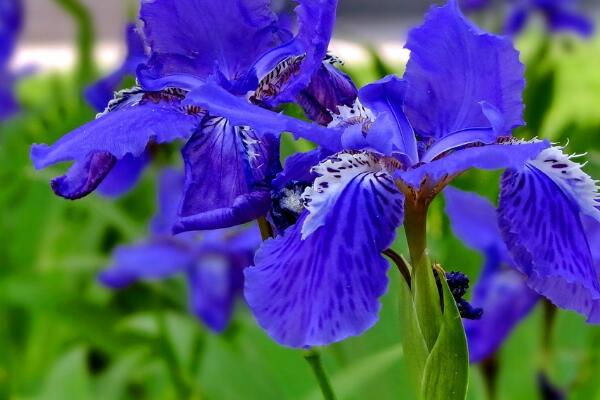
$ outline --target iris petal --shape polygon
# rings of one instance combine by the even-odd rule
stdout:
[[[496,144],[463,148],[442,156],[428,163],[422,164],[406,171],[397,171],[395,176],[414,188],[419,188],[426,178],[430,182],[437,183],[461,173],[471,168],[490,170],[500,169],[513,167],[518,168],[524,165],[526,161],[533,159],[543,150],[549,147],[549,142],[536,140],[528,142],[512,141]]]
[[[530,163],[526,167],[516,170],[508,170],[503,176],[499,210],[499,224],[508,247],[511,252],[517,267],[527,278],[528,285],[560,307],[576,311],[587,316],[590,322],[600,322],[600,285],[590,250],[589,242],[580,217],[581,208],[577,201],[548,175]]]
[[[200,128],[188,142],[182,151],[186,169],[184,192],[179,218],[175,228],[176,232],[222,228],[241,224],[266,214],[270,204],[269,182],[279,170],[278,150],[279,142],[273,135],[258,135],[250,128],[233,126],[225,118],[205,117]]]
[[[414,132],[404,112],[404,102],[408,87],[407,82],[391,75],[377,82],[373,83],[361,88],[359,95],[361,102],[375,114],[375,121],[368,131],[367,139],[373,148],[387,155],[397,152],[405,154],[413,164],[418,163],[417,145]]]
[[[241,293],[243,277],[242,269],[250,264],[250,257],[245,258],[248,264],[242,265],[233,258],[225,257],[221,254],[204,254],[198,261],[196,265],[188,270],[187,274],[190,308],[195,315],[211,329],[216,332],[221,332],[228,326],[234,307],[236,296]]]
[[[142,0],[140,17],[144,24],[144,33],[152,55],[146,65],[140,69],[138,77],[145,89],[156,90],[162,89],[169,82],[161,78],[172,76],[194,76],[203,81],[215,71],[215,67],[228,79],[232,81],[243,76],[259,56],[278,44],[277,19],[270,9],[270,0],[228,0],[216,2],[209,0]]]
[[[186,269],[194,262],[193,252],[184,244],[173,238],[162,237],[151,239],[137,245],[118,247],[115,253],[113,265],[99,274],[99,279],[102,284],[112,288],[122,288],[138,280],[158,280],[169,277]]]
[[[392,186],[384,185],[375,177],[376,171],[370,174],[356,168],[343,173],[354,175],[354,179],[345,180],[345,187],[333,191],[335,206],[323,211],[327,214],[325,224],[319,227],[304,240],[302,231],[309,214],[305,213],[298,221],[283,234],[264,243],[255,258],[255,267],[246,269],[245,295],[249,305],[260,324],[277,342],[290,347],[305,347],[323,345],[342,340],[347,337],[360,334],[375,324],[380,306],[378,299],[385,292],[387,284],[386,270],[389,264],[380,254],[393,240],[396,229],[402,220],[403,206],[403,196]]]
[[[143,171],[150,161],[150,157],[146,151],[141,156],[137,157],[128,154],[122,159],[116,162],[111,170],[98,187],[99,192],[104,195],[113,197],[122,195],[134,187],[138,181]]]
[[[498,263],[488,263],[485,267],[482,275],[474,287],[474,294],[471,302],[473,306],[483,308],[484,312],[481,319],[474,321],[464,320],[469,349],[470,362],[479,362],[492,355],[501,345],[509,334],[523,318],[527,316],[540,299],[540,295],[528,287],[524,276],[515,270],[505,267]]]
[[[469,347],[470,362],[479,362],[490,356],[495,352],[517,324],[530,312],[541,296],[527,286],[525,276],[509,266],[511,260],[498,225],[498,219],[495,207],[486,199],[475,194],[449,187],[444,190],[446,202],[446,212],[450,220],[453,232],[470,247],[479,251],[485,258],[485,264],[482,272],[473,289],[472,306],[484,309],[482,317],[477,321],[464,320]]]
[[[90,161],[113,157],[116,161],[128,156],[140,157],[150,142],[165,143],[190,137],[199,122],[198,115],[189,112],[174,101],[143,101],[145,102],[131,104],[124,102],[124,106],[104,114],[97,119],[69,133],[50,146],[43,144],[34,144],[31,149],[31,157],[37,170],[61,162],[75,160],[75,165],[66,177],[60,178],[55,186],[69,186],[67,190],[59,190],[57,194],[70,198],[81,197],[93,190],[109,172],[104,168],[96,168],[97,164]],[[83,183],[83,175],[87,175],[86,181],[94,184],[79,185],[81,189],[74,189],[75,183],[67,182],[73,178]]]
[[[342,130],[330,129],[289,116],[255,106],[249,103],[243,98],[235,96],[215,84],[207,83],[190,92],[186,99],[186,103],[197,105],[208,110],[210,114],[225,117],[234,125],[241,126],[249,126],[258,132],[278,135],[283,132],[291,132],[297,137],[302,137],[332,151],[341,151],[341,138]]]
[[[524,68],[510,39],[485,33],[473,25],[461,14],[455,1],[451,0],[447,6],[433,8],[429,13],[424,24],[410,32],[406,46],[411,52],[404,79],[408,82],[410,89],[407,93],[405,107],[406,113],[415,131],[420,137],[437,139],[451,133],[474,127],[491,127],[482,110],[479,102],[487,102],[500,111],[504,118],[503,134],[509,133],[512,128],[523,124],[522,115],[523,111],[522,94],[524,87]]]

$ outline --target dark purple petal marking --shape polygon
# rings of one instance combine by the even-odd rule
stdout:
[[[484,33],[468,21],[460,12],[455,0],[451,0],[446,6],[433,8],[427,16],[424,25],[410,31],[406,46],[411,52],[404,78],[411,87],[406,96],[405,111],[418,137],[439,139],[451,133],[470,128],[490,127],[490,123],[482,111],[480,103],[485,102],[496,108],[504,118],[504,125],[501,134],[506,135],[515,127],[523,124],[522,115],[523,111],[522,94],[524,87],[524,68],[519,59],[519,54],[509,38]]]
[[[65,175],[53,179],[50,186],[57,195],[67,199],[73,200],[81,198],[95,190],[102,181],[110,172],[116,162],[116,158],[109,153],[105,152],[97,152],[89,154],[83,161],[76,161]]]
[[[331,195],[332,206],[323,202],[323,210],[317,211],[326,215],[325,223],[303,240],[303,229],[309,216],[308,211],[283,234],[264,243],[255,258],[256,266],[246,269],[245,295],[249,305],[260,324],[277,342],[290,347],[305,347],[329,344],[363,332],[375,324],[380,306],[378,299],[386,291],[388,263],[380,254],[393,240],[396,228],[402,223],[403,197],[394,186],[389,175],[384,176],[379,165],[361,153],[352,161],[348,152],[337,155],[337,162],[332,159],[322,164],[320,170],[337,170],[327,174],[334,178],[333,187],[323,188],[324,180],[314,181],[313,190],[325,190],[319,196]],[[368,171],[368,165],[375,168]]]

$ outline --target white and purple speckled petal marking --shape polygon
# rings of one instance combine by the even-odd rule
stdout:
[[[326,222],[329,214],[340,198],[346,191],[353,181],[359,180],[361,186],[368,187],[377,203],[382,206],[381,212],[389,205],[388,201],[397,199],[401,202],[401,197],[390,174],[385,168],[379,157],[367,152],[342,152],[325,160],[313,168],[312,172],[318,175],[312,187],[307,188],[303,196],[304,202],[309,213],[302,228],[302,240],[306,238]]]

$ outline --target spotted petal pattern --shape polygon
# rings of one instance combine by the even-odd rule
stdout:
[[[590,250],[590,246],[582,222],[580,214],[582,210],[578,203],[555,179],[536,167],[536,163],[530,163],[520,170],[508,170],[503,176],[499,210],[499,224],[508,247],[511,252],[517,268],[526,276],[528,285],[560,307],[576,311],[587,316],[590,322],[600,322],[600,285]]]
[[[305,347],[329,344],[363,332],[375,324],[380,306],[378,299],[386,291],[388,263],[380,254],[393,240],[396,229],[402,221],[403,197],[372,159],[367,162],[375,168],[370,172],[365,169],[366,154],[359,154],[355,161],[349,161],[350,154],[337,155],[338,161],[323,167],[339,171],[328,173],[334,180],[340,172],[353,178],[344,178],[345,186],[331,186],[334,202],[324,202],[325,223],[303,240],[302,230],[309,215],[307,210],[297,222],[281,235],[264,243],[255,258],[255,266],[246,270],[245,297],[260,325],[279,343],[292,347]],[[313,190],[328,189],[320,185],[325,180],[321,180],[313,186]],[[348,166],[353,163],[355,167],[339,170],[343,166]]]

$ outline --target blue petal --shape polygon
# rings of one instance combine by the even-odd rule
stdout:
[[[543,150],[549,147],[548,141],[516,142],[511,141],[506,143],[463,148],[452,152],[428,163],[419,165],[409,170],[396,172],[396,177],[415,188],[419,188],[426,178],[430,183],[435,184],[451,178],[471,168],[490,170],[509,168],[514,167],[519,169],[525,162],[534,158]]]
[[[113,197],[120,196],[133,188],[138,181],[143,171],[150,161],[150,157],[146,151],[141,156],[135,157],[130,154],[128,154],[122,159],[116,162],[111,170],[98,187],[99,192],[103,195]]]
[[[156,235],[163,235],[167,236],[171,234],[173,225],[176,221],[183,191],[184,176],[180,171],[170,168],[164,168],[159,177],[157,202],[158,204],[158,211],[151,222],[151,232]]]
[[[431,9],[422,27],[411,30],[405,47],[412,50],[404,78],[411,87],[406,96],[405,108],[408,118],[419,137],[437,139],[454,132],[466,129],[490,127],[490,123],[482,111],[480,103],[487,102],[500,111],[504,121],[503,134],[510,133],[511,129],[523,124],[522,115],[523,111],[522,94],[524,87],[524,68],[510,39],[485,33],[474,26],[460,13],[456,1],[452,0],[448,5]]]
[[[361,168],[353,168],[342,173],[351,179],[343,179],[344,188],[331,186],[332,201],[336,205],[331,207],[325,206],[311,211],[319,214],[326,213],[325,223],[303,240],[303,229],[310,214],[306,213],[282,235],[265,242],[256,255],[255,266],[245,270],[245,297],[259,323],[277,342],[290,347],[305,347],[323,345],[342,340],[347,337],[360,334],[375,324],[380,306],[378,299],[385,292],[387,284],[386,270],[389,264],[380,254],[393,240],[396,229],[402,221],[403,197],[394,187],[390,177],[379,171],[366,172]],[[337,171],[315,184],[314,189],[327,191],[314,196],[327,195],[329,189],[319,184],[328,179],[336,180]]]
[[[121,66],[117,70],[93,84],[86,89],[84,94],[87,101],[99,111],[103,111],[113,97],[114,92],[118,89],[124,78],[128,75],[134,75],[138,66],[146,60],[144,45],[142,39],[136,29],[135,25],[129,24],[126,29],[127,51],[126,58]]]
[[[519,34],[523,30],[529,19],[531,15],[531,10],[527,6],[517,5],[512,9],[507,18],[504,25],[504,33],[513,36]]]
[[[3,71],[6,67],[15,47],[17,37],[21,30],[23,19],[23,6],[21,0],[5,0],[0,3],[0,71]]]
[[[321,148],[316,149],[302,153],[297,153],[287,158],[284,165],[283,171],[280,172],[273,181],[273,188],[278,189],[282,189],[287,184],[293,181],[312,183],[316,177],[316,174],[311,169],[332,154],[331,153]]]
[[[194,252],[190,247],[174,238],[163,237],[152,239],[137,245],[118,247],[115,253],[113,264],[107,269],[101,272],[99,276],[100,283],[112,288],[122,288],[138,280],[159,280],[169,277],[186,269],[194,263]]]
[[[485,265],[481,275],[474,287],[474,292],[471,302],[472,306],[484,309],[483,316],[478,320],[463,320],[469,345],[470,362],[479,362],[492,355],[499,347],[518,322],[527,315],[539,299],[539,295],[527,286],[525,277],[510,266],[511,260],[499,228],[496,210],[490,201],[475,194],[449,187],[444,190],[446,205],[446,212],[450,220],[454,234],[471,247],[479,251],[485,258]]]
[[[498,225],[498,219],[494,205],[487,199],[473,193],[469,193],[452,187],[447,187],[444,191],[446,206],[445,210],[451,223],[452,229],[455,235],[470,247],[484,254],[493,253],[495,257],[499,257],[499,261],[508,261],[508,252],[500,231]]]
[[[313,76],[307,88],[299,93],[296,101],[303,109],[307,117],[311,120],[326,126],[333,120],[332,113],[338,113],[338,106],[344,106],[351,107],[357,98],[358,90],[348,75],[337,69],[330,62],[323,62],[322,65]]]
[[[417,145],[415,136],[412,128],[404,113],[404,101],[407,90],[407,83],[391,74],[381,80],[366,86],[360,90],[359,95],[361,102],[375,114],[375,121],[368,133],[367,139],[373,148],[387,155],[397,152],[405,154],[413,164],[418,163]]]
[[[157,90],[163,88],[167,83],[163,78],[171,76],[194,76],[201,80],[205,79],[217,70],[231,81],[243,77],[258,57],[279,43],[277,32],[277,19],[270,9],[270,0],[227,0],[218,2],[210,0],[142,0],[140,17],[144,24],[144,33],[152,55],[149,61],[139,72],[139,80],[146,89]]]
[[[474,287],[474,293],[471,303],[474,307],[481,307],[484,311],[480,320],[464,320],[466,336],[468,341],[470,361],[475,362],[483,361],[495,353],[507,337],[522,319],[526,317],[536,304],[540,298],[538,294],[527,286],[525,277],[514,269],[498,263],[488,263],[485,267],[481,277]]]
[[[600,286],[596,269],[591,255],[589,242],[580,217],[581,209],[580,204],[561,185],[555,181],[556,177],[542,172],[535,163],[529,163],[519,170],[508,170],[503,176],[499,210],[499,224],[508,247],[511,252],[517,268],[527,277],[527,284],[536,291],[560,307],[576,311],[587,316],[590,322],[600,322]]]
[[[561,6],[559,2],[555,2],[555,7],[551,7],[545,11],[545,15],[550,30],[555,32],[570,31],[578,34],[584,37],[590,37],[594,32],[594,20],[585,15],[583,11],[574,10],[575,7]]]
[[[9,76],[7,72],[0,71],[0,121],[9,117],[19,110],[18,104],[13,92],[13,77]]]
[[[202,122],[201,127],[188,142],[182,151],[185,164],[185,176],[184,195],[180,212],[180,217],[175,227],[176,232],[195,230],[212,229],[228,227],[248,222],[267,213],[270,203],[270,182],[280,168],[279,163],[279,140],[270,135],[258,135],[253,130],[234,126],[223,118],[207,116]]]
[[[269,133],[277,135],[283,132],[290,132],[299,137],[309,140],[333,152],[341,150],[341,130],[330,129],[258,107],[247,102],[244,98],[235,96],[218,86],[211,83],[207,83],[189,93],[186,99],[186,103],[196,105],[206,109],[212,115],[218,115],[226,118],[235,126],[249,126],[263,134]]]
[[[79,197],[86,195],[96,188],[108,172],[103,168],[99,169],[90,160],[112,157],[119,161],[129,154],[134,157],[140,157],[149,143],[165,143],[190,137],[199,122],[199,117],[194,111],[182,107],[178,102],[171,100],[165,101],[144,100],[140,103],[125,103],[122,107],[101,116],[97,119],[69,133],[52,145],[36,144],[31,147],[31,157],[37,170],[61,162],[72,160],[76,162],[67,175],[57,179],[61,187],[66,186],[70,187],[65,194],[59,189],[56,194],[70,198],[75,194]],[[82,182],[89,182],[93,184],[80,185]],[[75,191],[75,186],[81,186]],[[102,156],[95,156],[100,152]]]
[[[308,86],[315,73],[319,70],[326,55],[333,32],[336,14],[337,0],[298,0],[299,5],[294,9],[297,16],[298,32],[292,41],[268,53],[263,57],[269,61],[259,60],[256,67],[258,77],[262,78],[260,70],[272,71],[281,61],[295,57],[302,57],[299,67],[288,79],[273,98],[263,100],[268,104],[274,106],[283,102],[294,102],[298,94]]]
[[[243,269],[251,264],[251,257],[241,258],[248,263],[241,264],[235,257],[227,257],[221,254],[204,254],[199,259],[194,267],[189,269],[187,275],[189,290],[190,310],[211,329],[216,332],[222,332],[229,324],[237,295],[241,294],[243,283]]]

